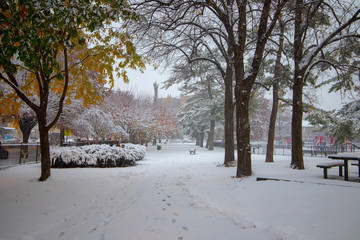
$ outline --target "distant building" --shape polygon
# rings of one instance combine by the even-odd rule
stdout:
[[[173,96],[169,95],[165,98],[159,98],[158,97],[157,102],[159,105],[164,107],[171,112],[176,114],[179,110],[186,102],[190,97],[191,96],[186,96],[182,94],[181,95],[176,97],[171,97]]]

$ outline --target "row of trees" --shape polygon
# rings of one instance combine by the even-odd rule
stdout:
[[[177,131],[177,124],[174,117],[165,107],[153,104],[150,97],[141,97],[129,92],[116,91],[110,90],[105,95],[100,102],[95,105],[84,106],[78,101],[64,107],[64,111],[60,120],[57,125],[63,128],[70,129],[76,136],[97,141],[100,139],[105,140],[115,139],[133,143],[137,143],[146,144],[154,139],[158,139],[170,137],[173,133]]]
[[[356,1],[324,0],[309,1],[305,0],[266,0],[262,1],[232,0],[201,0],[197,1],[149,0],[145,1],[133,0],[131,4],[146,20],[134,27],[141,41],[146,42],[143,50],[152,57],[164,62],[182,61],[190,66],[203,62],[211,64],[221,77],[224,97],[225,165],[230,165],[234,160],[234,125],[236,134],[238,163],[236,177],[251,175],[250,122],[250,100],[255,87],[259,84],[273,86],[274,106],[271,122],[269,138],[273,139],[274,123],[281,92],[292,90],[292,98],[288,102],[292,107],[292,167],[299,169],[304,169],[302,149],[302,120],[305,107],[303,101],[303,89],[308,85],[319,85],[319,81],[341,85],[353,81],[358,72],[359,67],[357,47],[360,10],[354,7]],[[265,61],[273,58],[272,77],[270,82],[262,82],[258,75],[263,70],[269,70],[269,66],[264,66]],[[269,140],[268,156],[273,155],[273,141]],[[266,161],[273,161],[269,156]],[[187,78],[182,79],[188,83]],[[235,113],[235,125],[233,119]],[[337,77],[333,78],[335,72]]]

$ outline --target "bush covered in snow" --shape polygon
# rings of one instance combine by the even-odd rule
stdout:
[[[146,151],[146,147],[140,145],[130,144],[123,144],[122,146],[96,145],[92,145],[77,147],[62,147],[52,148],[50,157],[51,161],[51,166],[56,168],[79,167],[120,167],[133,166],[137,164],[134,162],[143,159],[145,155]]]

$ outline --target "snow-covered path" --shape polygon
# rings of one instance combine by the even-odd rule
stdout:
[[[101,169],[53,169],[51,178],[42,184],[36,181],[40,171],[38,164],[11,168],[0,172],[0,240],[28,240],[77,239],[81,240],[156,239],[326,239],[358,239],[360,216],[360,184],[356,182],[345,182],[339,179],[322,180],[322,170],[315,167],[317,162],[327,160],[323,158],[306,158],[306,171],[296,171],[289,168],[289,157],[276,156],[274,164],[265,164],[263,155],[253,155],[254,176],[243,179],[234,179],[235,168],[216,167],[223,162],[223,148],[212,151],[197,149],[197,155],[190,155],[188,150],[193,145],[179,144],[166,144],[160,152],[150,147],[146,157],[137,167]],[[269,181],[257,182],[256,176],[265,176],[293,180],[296,182]],[[356,168],[351,168],[351,176],[357,175]],[[328,175],[336,176],[336,170]]]

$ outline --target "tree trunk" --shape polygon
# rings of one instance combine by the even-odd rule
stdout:
[[[281,60],[283,48],[284,36],[283,38],[284,30],[284,26],[285,26],[282,22],[280,16],[279,20],[280,30],[279,45],[276,57],[275,67],[275,71],[274,75],[275,81],[273,85],[273,102],[271,114],[270,119],[268,134],[267,149],[265,162],[274,162],[274,157],[273,159],[274,151],[274,145],[275,131],[277,115],[278,111],[279,99],[279,83],[281,76]]]
[[[224,128],[225,148],[224,165],[228,167],[233,166],[235,162],[234,153],[234,119],[233,96],[233,73],[232,66],[231,66],[227,68],[227,74],[224,80],[225,84],[225,106],[224,115],[225,121]]]
[[[200,145],[198,146],[203,147],[205,146],[203,144],[204,140],[204,134],[205,136],[204,131],[204,127],[203,127],[200,133],[200,138],[199,136],[200,140]]]
[[[209,149],[209,142],[210,138],[209,140],[210,136],[210,130],[208,133],[208,137],[206,139],[206,143],[205,148]]]
[[[51,175],[50,164],[50,154],[49,137],[48,130],[46,126],[46,114],[47,113],[36,116],[38,117],[38,123],[40,139],[41,159],[41,176],[38,181],[45,181]]]
[[[212,108],[210,112],[210,131],[209,129],[208,137],[207,141],[206,148],[208,148],[208,150],[214,150],[214,138],[215,124],[215,120],[216,114],[214,106],[212,106]],[[211,102],[213,102],[213,95],[211,85],[211,81],[208,81],[207,84],[208,95]]]
[[[303,155],[302,146],[302,127],[303,105],[302,96],[304,80],[304,70],[301,69],[300,64],[303,57],[302,41],[303,39],[303,24],[302,17],[304,9],[304,4],[303,0],[296,0],[295,17],[295,23],[294,46],[294,66],[295,64],[293,91],[293,101],[292,124],[292,146],[291,167],[298,169],[304,169]]]
[[[196,134],[196,146],[200,146],[200,134],[198,131]]]
[[[244,91],[238,92],[243,88],[235,89],[236,93],[236,117],[237,147],[238,161],[236,177],[251,176],[252,174],[251,157],[250,134],[249,108],[250,95]]]
[[[302,73],[295,71],[293,90],[293,101],[292,124],[292,149],[291,166],[296,169],[304,169],[303,153],[302,144],[302,128],[303,106],[302,96],[303,86],[303,82]]]
[[[278,82],[275,82],[273,86],[273,101],[272,110],[271,114],[270,119],[268,134],[267,149],[265,162],[274,162],[273,156],[274,152],[274,145],[275,131],[276,123],[278,108],[279,98],[278,91],[279,89]]]
[[[214,138],[215,124],[215,120],[211,120],[210,123],[210,131],[208,135],[208,140],[207,144],[208,150],[214,150]]]

